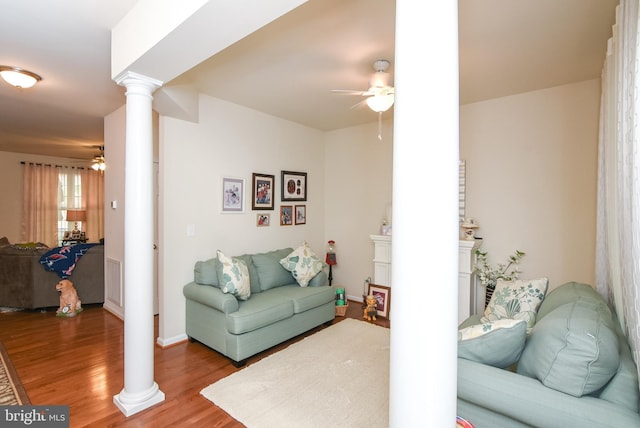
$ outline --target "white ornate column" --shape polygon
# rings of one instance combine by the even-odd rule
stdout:
[[[117,83],[126,87],[126,115],[124,232],[125,236],[124,289],[124,389],[114,397],[114,403],[127,417],[163,401],[165,397],[154,380],[154,323],[153,300],[153,176],[152,167],[153,161],[152,94],[163,82],[130,72],[125,72],[115,79]]]

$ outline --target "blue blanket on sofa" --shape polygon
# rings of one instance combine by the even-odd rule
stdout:
[[[46,253],[40,258],[40,262],[46,271],[54,271],[62,279],[68,278],[72,273],[75,268],[77,262],[83,254],[96,244],[94,243],[88,243],[69,246],[56,247]]]

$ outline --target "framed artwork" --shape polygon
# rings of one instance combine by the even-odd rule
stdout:
[[[256,224],[258,227],[262,227],[269,226],[270,224],[270,214],[266,213],[260,213],[256,215]]]
[[[368,289],[368,295],[374,295],[378,303],[376,308],[378,316],[388,318],[389,320],[390,305],[391,291],[390,287],[378,285],[370,283]]]
[[[280,224],[281,226],[292,225],[293,223],[293,206],[281,206],[280,209]]]
[[[306,224],[306,206],[304,205],[295,205],[295,220],[294,220],[296,225],[302,224]]]
[[[274,175],[261,174],[257,173],[253,173],[252,198],[252,210],[273,210],[274,208],[273,194],[274,188]]]
[[[222,182],[222,213],[240,213],[244,212],[244,180],[235,178],[223,177]]]
[[[307,201],[307,173],[287,171],[281,171],[281,201]]]

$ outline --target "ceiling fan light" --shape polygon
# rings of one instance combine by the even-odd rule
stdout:
[[[393,105],[394,101],[394,97],[393,93],[388,95],[380,95],[372,96],[366,99],[367,105],[375,112],[382,112],[386,111]]]
[[[33,86],[42,79],[40,76],[32,72],[15,67],[5,66],[0,66],[0,76],[8,83],[13,86],[17,88],[29,88]]]

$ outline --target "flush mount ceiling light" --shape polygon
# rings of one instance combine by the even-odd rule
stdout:
[[[8,83],[13,86],[17,88],[29,88],[35,85],[39,81],[43,79],[40,76],[32,72],[17,67],[7,66],[2,65],[0,68],[0,76]]]

